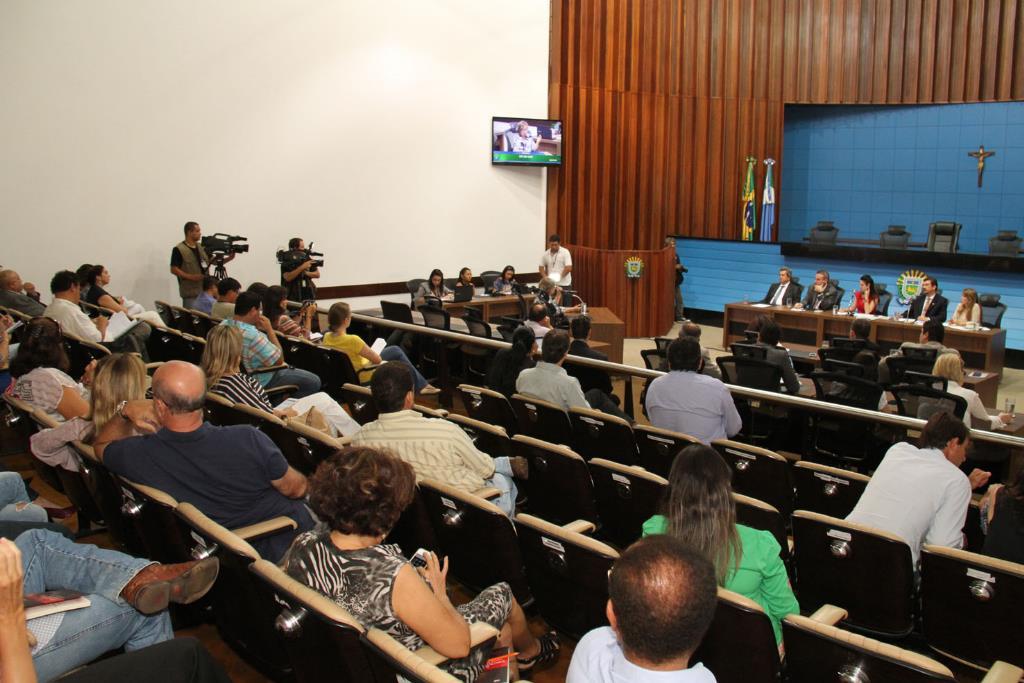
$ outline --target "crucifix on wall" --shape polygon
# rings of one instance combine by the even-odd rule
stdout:
[[[985,165],[985,159],[996,154],[994,151],[986,151],[983,145],[976,151],[968,152],[968,156],[973,157],[977,159],[977,186],[982,188],[982,182]]]

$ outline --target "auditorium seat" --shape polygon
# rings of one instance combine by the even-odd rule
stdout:
[[[170,322],[169,327],[185,334],[192,334],[193,328],[192,328],[190,312],[186,309],[180,306],[172,305],[168,305],[168,310],[170,317]]]
[[[838,230],[831,221],[819,221],[816,225],[811,228],[809,238],[812,245],[836,245],[838,234]]]
[[[659,428],[648,425],[636,424],[633,429],[638,448],[640,466],[651,472],[664,477],[668,476],[673,462],[679,451],[688,446],[701,443],[698,439],[687,434]]]
[[[889,316],[889,309],[893,296],[891,292],[887,291],[887,287],[885,283],[880,283],[876,282],[875,284],[877,293],[879,298],[876,308],[876,315]]]
[[[902,375],[902,379],[901,383],[921,385],[945,392],[948,387],[948,382],[947,378],[942,377],[926,373],[910,370],[905,370]]]
[[[37,430],[37,421],[33,419],[33,413],[35,409],[32,405],[6,392],[2,397],[7,407],[8,413],[4,421],[6,426],[13,429],[28,445],[28,440]],[[57,472],[56,467],[43,462],[36,457],[32,457],[31,462],[34,470],[46,484],[58,491],[63,493],[63,486]]]
[[[910,547],[894,533],[804,510],[796,510],[792,517],[797,592],[803,605],[833,604],[843,607],[849,614],[847,625],[862,631],[887,637],[901,637],[910,633],[914,625],[912,598],[914,587],[914,572]],[[879,580],[879,569],[884,567],[884,580]]]
[[[419,487],[417,486],[411,503],[402,513],[398,520],[385,539],[385,543],[393,543],[399,545],[405,557],[411,557],[420,548],[438,552],[440,547],[431,521],[431,517]]]
[[[523,569],[523,564],[513,524],[507,515],[490,501],[431,479],[421,479],[418,485],[439,546],[438,554],[449,558],[449,574],[476,592],[500,582],[507,582],[521,605],[526,606],[533,602]]]
[[[711,441],[711,445],[729,465],[732,472],[732,487],[735,492],[755,498],[771,505],[788,517],[794,509],[794,492],[788,460],[774,451],[726,439]]]
[[[342,386],[346,384],[362,385],[378,365],[369,364],[356,371],[347,355],[341,350],[315,344],[303,339],[286,337],[281,339],[285,360],[289,365],[309,371],[320,378],[322,383],[322,390],[339,402]]]
[[[197,310],[191,309],[186,309],[190,318],[190,323],[191,329],[188,334],[205,339],[210,329],[218,324],[216,321],[207,314]]]
[[[947,221],[938,221],[930,224],[927,245],[927,251],[946,253],[956,253],[958,250],[958,239],[963,224]]]
[[[842,302],[845,295],[845,289],[841,287],[838,279],[834,278],[830,280],[830,284],[836,289],[836,295],[835,302],[834,306],[842,307]]]
[[[187,527],[175,513],[180,504],[173,496],[157,488],[136,483],[122,477],[117,477],[123,498],[122,513],[132,526],[134,532],[142,541],[144,548],[144,557],[164,563],[182,562],[191,559],[191,551],[194,541],[190,538]]]
[[[792,471],[796,489],[796,504],[798,508],[842,519],[851,513],[870,479],[868,476],[847,470],[807,461],[796,462]]]
[[[414,278],[406,281],[406,286],[411,298],[411,304],[415,307],[415,297],[417,292],[422,284],[427,281],[427,279],[421,278]]]
[[[459,426],[473,442],[476,448],[494,458],[503,457],[510,457],[514,455],[514,451],[511,439],[502,427],[459,415],[455,414],[448,414],[445,418]]]
[[[733,492],[733,499],[736,510],[736,522],[754,529],[770,532],[780,547],[780,557],[788,566],[791,560],[792,552],[792,545],[788,537],[789,517],[773,506],[763,501],[741,494]]]
[[[262,423],[260,428],[278,447],[290,465],[303,474],[309,476],[315,471],[319,464],[339,450],[345,447],[348,440],[343,438],[334,438],[324,432],[303,423],[298,418],[290,418],[281,424],[269,421]]]
[[[147,352],[151,362],[165,362],[173,360],[183,360],[197,365],[201,363],[202,354],[205,347],[205,339],[199,338],[172,328],[154,328],[146,342]]]
[[[261,420],[259,416],[235,410],[236,403],[218,394],[208,391],[205,397],[204,412],[205,420],[217,426],[246,425],[258,426]]]
[[[537,610],[549,625],[577,639],[594,628],[607,625],[606,608],[608,597],[608,574],[619,553],[613,548],[585,535],[586,525],[571,525],[566,528],[529,514],[519,514],[514,519],[528,580]]]
[[[999,230],[995,236],[989,238],[988,243],[988,250],[990,255],[996,256],[1017,257],[1019,254],[1022,241],[1016,230]]]
[[[810,456],[836,462],[855,467],[861,467],[871,463],[880,455],[881,442],[875,433],[873,424],[862,419],[831,413],[817,412],[811,414],[811,427]],[[878,383],[837,372],[814,371],[810,376],[815,388],[816,399],[824,402],[877,412],[884,389]]]
[[[88,479],[90,492],[102,516],[106,528],[118,549],[137,557],[145,556],[143,540],[137,535],[135,527],[126,520],[122,511],[123,496],[120,482],[114,474],[110,472],[96,456],[92,446],[79,441],[74,441],[70,444],[80,458],[83,475]]]
[[[382,313],[384,319],[387,320],[409,324],[415,324],[410,306],[406,304],[384,300],[380,300],[380,305]]]
[[[460,384],[457,388],[465,408],[470,417],[483,422],[503,427],[510,436],[516,434],[517,420],[516,415],[507,397],[496,391],[482,387],[465,384]]]
[[[730,351],[734,357],[748,359],[763,361],[767,360],[767,347],[755,343],[747,342],[737,342],[730,345]]]
[[[628,421],[619,417],[603,412],[587,408],[572,407],[569,411],[569,418],[573,431],[572,447],[585,459],[602,458],[628,465],[637,464],[638,459],[637,446],[632,427]]]
[[[565,446],[553,444],[520,434],[513,437],[513,444],[517,455],[527,458],[529,466],[529,477],[524,486],[528,502],[528,512],[558,524],[564,524],[580,519],[597,524],[598,520],[592,481],[586,463],[583,458]]]
[[[940,654],[982,670],[989,668],[998,660],[1024,667],[1024,632],[1022,628],[1021,609],[1024,604],[1024,565],[947,547],[924,545],[921,556],[921,579],[922,629],[929,646]]]
[[[897,249],[907,249],[911,234],[906,230],[906,225],[889,225],[887,229],[880,234],[879,239],[879,245],[882,248]]]
[[[488,295],[492,294],[494,281],[502,276],[501,271],[488,270],[480,273],[478,277],[484,289],[484,294]]]
[[[710,626],[702,641],[689,660],[693,662],[700,662],[714,674],[717,683],[775,683],[780,680],[781,663],[778,648],[770,619],[759,604],[742,595],[719,587],[716,610]]]
[[[80,338],[63,331],[63,343],[69,362],[68,374],[75,379],[81,377],[89,363],[110,355],[110,350],[100,344]]]
[[[780,391],[780,385],[782,377],[782,370],[779,365],[763,360],[733,356],[720,356],[715,360],[722,374],[723,380],[727,383],[750,388],[776,392]]]
[[[345,404],[348,408],[350,414],[361,426],[378,418],[378,412],[369,388],[350,383],[344,383],[339,391],[339,396],[336,400]]]
[[[170,304],[160,300],[156,300],[154,303],[155,310],[163,321],[166,327],[174,327],[173,322],[174,322]]]
[[[889,389],[895,398],[898,414],[926,420],[937,412],[946,412],[953,415],[962,420],[967,409],[967,400],[961,396],[938,390],[922,384],[908,384],[904,383],[893,386]]]
[[[1000,295],[991,293],[979,294],[979,304],[981,308],[982,319],[981,321],[983,326],[993,329],[997,329],[1001,327],[1001,321],[1007,309],[1007,305],[1000,302]]]
[[[595,457],[588,464],[594,487],[594,492],[598,513],[602,523],[598,536],[623,550],[641,537],[643,522],[659,512],[668,483],[664,478],[641,468]]]
[[[668,368],[666,356],[666,351],[656,348],[654,349],[643,349],[639,352],[647,370],[666,371]]]
[[[570,446],[573,442],[573,430],[567,413],[561,407],[550,402],[517,393],[509,399],[517,418],[517,433],[527,435],[550,443]]]

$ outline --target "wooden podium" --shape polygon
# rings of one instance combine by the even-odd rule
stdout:
[[[607,307],[625,323],[625,336],[630,337],[651,337],[663,335],[669,331],[674,321],[674,262],[672,249],[667,247],[659,250],[606,250],[565,244],[573,259],[573,288],[590,307]],[[644,265],[641,276],[635,279],[626,277],[625,261],[632,256],[643,260]]]

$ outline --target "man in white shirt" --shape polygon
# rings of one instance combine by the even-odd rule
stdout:
[[[915,446],[905,442],[897,443],[889,449],[854,509],[846,520],[882,529],[898,536],[908,543],[916,567],[923,543],[957,548],[963,547],[962,531],[971,497],[971,491],[989,481],[990,473],[975,468],[968,477],[959,468],[965,460],[969,442],[969,431],[961,420],[945,412],[938,412],[928,420]]]
[[[663,683],[714,683],[715,676],[700,663],[690,666],[690,657],[701,641],[714,615],[717,602],[717,590],[714,568],[707,558],[670,535],[654,535],[642,539],[628,548],[615,563],[609,575],[609,600],[605,609],[610,625],[592,630],[581,639],[575,649],[567,674],[566,683],[621,683],[655,681]]]
[[[151,332],[151,328],[146,323],[140,322],[116,339],[111,339],[106,332],[110,319],[101,315],[91,320],[80,308],[80,286],[77,276],[74,272],[64,270],[55,274],[51,281],[52,302],[46,308],[43,315],[59,323],[62,331],[84,340],[104,344],[114,351],[137,352],[148,362],[145,343]]]
[[[535,339],[539,342],[551,331],[552,327],[546,306],[540,303],[536,303],[531,306],[528,319],[523,324],[534,333]]]
[[[539,267],[539,273],[542,278],[547,277],[560,287],[570,287],[572,283],[572,260],[570,252],[566,249],[560,247],[560,236],[553,233],[549,238],[548,248],[542,256]]]
[[[799,302],[798,292],[798,287],[791,281],[792,277],[792,272],[790,268],[786,267],[781,267],[778,273],[779,277],[779,281],[771,285],[768,292],[761,303],[769,304],[773,306],[792,306]]]

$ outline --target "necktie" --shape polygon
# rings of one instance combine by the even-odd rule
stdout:
[[[927,315],[929,309],[931,305],[932,299],[933,297],[930,295],[926,297],[922,310],[921,315]]]
[[[772,305],[780,305],[782,301],[783,295],[788,284],[784,285],[780,285],[777,290],[776,294],[771,302]]]

